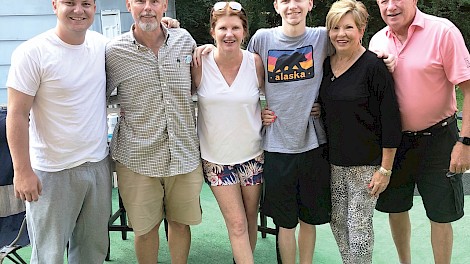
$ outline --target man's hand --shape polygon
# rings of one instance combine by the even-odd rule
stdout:
[[[383,51],[372,51],[376,53],[378,58],[382,58],[390,73],[393,73],[397,63],[396,57],[395,55],[390,53],[386,53]]]
[[[269,110],[268,106],[266,106],[262,111],[261,113],[262,123],[264,126],[268,126],[272,124],[276,119],[277,117],[273,111]]]
[[[457,142],[454,146],[451,155],[451,159],[449,169],[450,172],[459,173],[463,173],[469,169],[470,169],[470,146],[467,146],[459,142]]]
[[[15,171],[15,174],[13,180],[14,189],[15,193],[15,197],[21,199],[21,200],[30,202],[34,201],[38,201],[39,197],[42,193],[42,185],[39,179],[35,173],[31,170],[25,172],[19,176],[19,172]]]
[[[161,21],[167,28],[179,28],[180,26],[180,22],[177,20],[170,17],[163,17]]]
[[[210,44],[206,44],[196,48],[193,53],[193,58],[191,64],[191,66],[196,67],[198,67],[202,65],[202,56],[204,56],[211,52],[212,50],[216,48],[214,45]]]

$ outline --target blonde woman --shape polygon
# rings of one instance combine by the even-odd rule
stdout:
[[[332,5],[326,17],[326,25],[331,42],[336,52],[324,61],[324,73],[320,93],[320,98],[328,137],[331,168],[332,215],[330,224],[344,263],[352,264],[371,263],[374,238],[372,220],[377,198],[385,189],[389,182],[396,149],[400,145],[401,135],[401,121],[395,94],[393,78],[382,60],[361,45],[368,18],[368,13],[363,3],[353,0],[339,0]]]

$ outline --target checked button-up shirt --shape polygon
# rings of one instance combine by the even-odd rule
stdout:
[[[113,40],[107,45],[106,54],[107,88],[108,96],[116,87],[122,115],[115,129],[111,143],[111,154],[113,158],[134,172],[153,177],[165,177],[188,173],[196,169],[200,162],[200,156],[196,130],[194,110],[192,106],[190,65],[192,53],[197,44],[185,29],[167,29],[163,27],[166,40],[160,49],[157,56],[148,48],[138,43],[133,35],[134,24],[130,31]]]

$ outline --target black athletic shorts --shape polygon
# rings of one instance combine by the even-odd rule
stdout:
[[[327,146],[326,144],[314,149],[303,153],[295,154],[288,154],[269,152],[265,152],[265,163],[264,167],[265,185],[265,195],[262,204],[262,209],[265,214],[273,218],[273,222],[277,225],[284,228],[295,228],[300,220],[306,223],[314,225],[323,224],[330,221],[331,213],[330,168],[328,160]]]
[[[389,185],[385,191],[380,194],[376,207],[377,210],[388,213],[396,213],[408,211],[412,208],[414,190],[416,185],[421,196],[429,219],[435,222],[444,223],[452,222],[459,219],[463,216],[463,195],[462,174],[448,174],[451,153],[458,137],[457,121],[453,119],[445,125],[434,126],[429,129],[415,133],[415,132],[404,133],[401,144],[396,153],[392,176]]]

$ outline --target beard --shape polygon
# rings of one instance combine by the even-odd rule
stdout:
[[[155,22],[147,23],[139,21],[138,24],[139,27],[144,31],[148,32],[153,31],[157,29],[159,25],[159,23]]]

